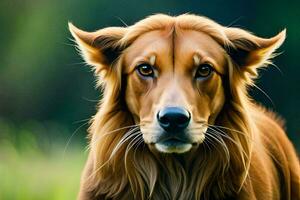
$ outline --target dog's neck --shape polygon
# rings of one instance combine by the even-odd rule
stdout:
[[[204,197],[207,198],[220,199],[225,197],[234,195],[236,182],[241,181],[234,178],[228,179],[230,175],[230,170],[225,172],[220,170],[221,163],[215,162],[212,164],[211,160],[217,161],[221,159],[213,155],[207,154],[202,146],[189,153],[180,155],[172,154],[167,154],[163,155],[158,153],[151,152],[147,146],[141,145],[141,148],[135,150],[136,152],[133,157],[127,157],[127,166],[124,165],[120,172],[116,172],[112,171],[110,175],[106,180],[110,179],[114,179],[119,182],[123,189],[115,199],[147,199],[150,195],[152,199],[199,199]],[[101,185],[105,185],[107,183],[102,182]],[[113,177],[115,173],[118,177]]]

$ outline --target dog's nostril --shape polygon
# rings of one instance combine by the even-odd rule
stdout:
[[[165,116],[160,116],[158,117],[159,123],[165,125],[166,126],[170,125],[170,122],[169,117],[164,115]]]
[[[185,109],[178,107],[167,107],[163,109],[157,114],[157,118],[160,125],[163,128],[167,131],[180,131],[184,129],[188,126],[190,119],[190,113]]]

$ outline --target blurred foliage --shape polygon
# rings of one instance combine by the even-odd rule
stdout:
[[[82,160],[87,126],[85,121],[95,113],[95,107],[101,93],[94,88],[95,83],[93,75],[89,67],[84,65],[81,59],[77,54],[67,28],[67,22],[71,21],[77,26],[90,31],[109,26],[124,26],[124,22],[129,25],[153,13],[164,13],[174,15],[188,12],[207,16],[224,25],[245,28],[263,37],[270,37],[287,27],[287,39],[280,51],[284,53],[275,59],[275,63],[282,72],[271,66],[266,70],[262,71],[258,86],[269,95],[273,103],[260,90],[254,89],[250,92],[258,101],[277,112],[285,119],[289,136],[295,145],[300,149],[299,133],[300,115],[300,85],[298,55],[300,29],[299,24],[300,14],[299,10],[300,1],[276,1],[272,0],[258,1],[247,1],[221,0],[207,1],[191,0],[187,1],[163,0],[142,1],[134,0],[121,0],[117,1],[101,0],[82,1],[78,0],[0,0],[0,7],[0,141],[0,199],[47,199],[70,199],[74,199],[74,192],[78,184],[79,171],[82,167]],[[67,158],[60,158],[64,151],[66,144],[68,144]],[[30,198],[30,192],[37,196]]]
[[[63,133],[67,130],[60,126],[55,124],[48,124],[45,126],[35,122],[28,122],[22,127],[18,127],[10,123],[0,121],[0,128],[2,131],[0,138],[0,175],[1,179],[0,186],[0,199],[7,200],[13,200],[17,199],[24,200],[58,200],[75,199],[78,191],[81,171],[86,156],[85,149],[78,145],[73,144],[71,148],[62,140],[57,139],[57,133]],[[41,137],[41,132],[49,137]]]

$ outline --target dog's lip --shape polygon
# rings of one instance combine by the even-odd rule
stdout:
[[[158,143],[163,144],[170,146],[175,146],[185,144],[189,144],[196,145],[196,143],[194,142],[189,141],[188,139],[177,137],[170,137],[166,138],[162,140],[158,141],[152,144]]]
[[[155,143],[153,145],[157,151],[164,153],[184,153],[190,151],[191,148],[196,147],[189,141],[184,139],[176,138],[172,137],[172,138],[165,139]]]
[[[168,137],[170,138],[166,138],[160,141],[161,143],[168,142],[173,142],[171,141],[175,142],[188,143],[190,143],[185,139],[184,139],[177,137]]]

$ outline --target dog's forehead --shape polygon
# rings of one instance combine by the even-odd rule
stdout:
[[[226,62],[225,53],[224,49],[211,37],[206,33],[193,30],[181,30],[177,32],[175,40],[175,47],[174,52],[175,62],[177,66],[189,66],[189,63],[194,62],[196,57],[200,63],[207,62],[212,63],[219,72],[223,74],[225,71],[224,67]]]
[[[146,61],[150,62],[150,58],[154,56],[155,56],[156,60],[156,62],[161,61],[166,64],[169,64],[168,62],[172,56],[172,45],[171,47],[172,39],[169,33],[160,31],[152,31],[144,34],[140,36],[128,47],[124,53],[125,55],[125,60],[126,66],[131,66],[142,60],[146,62]]]
[[[216,66],[221,73],[225,71],[223,68],[225,61],[224,51],[222,47],[211,37],[207,34],[202,32],[191,30],[178,30],[176,31],[156,30],[145,33],[140,36],[128,47],[124,53],[125,55],[125,65],[129,67],[134,67],[136,63],[138,63],[142,61],[146,62],[150,62],[151,57],[155,56],[156,60],[156,64],[158,63],[165,66],[174,67],[174,65],[179,67],[183,66],[186,67],[193,66],[195,59],[195,55],[199,58],[200,62],[204,61],[209,61]]]

